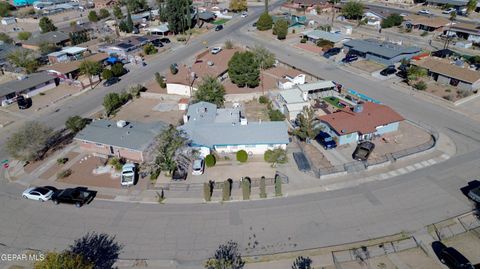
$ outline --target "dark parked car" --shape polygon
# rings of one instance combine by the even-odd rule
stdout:
[[[316,140],[317,142],[325,148],[323,149],[332,149],[336,147],[337,146],[335,141],[333,139],[329,134],[324,132],[321,132],[317,135]]]
[[[78,187],[76,188],[68,188],[53,194],[51,199],[55,204],[64,203],[74,204],[77,206],[75,207],[80,207],[91,202],[94,198],[96,193],[95,191],[91,191],[86,188],[82,187]]]
[[[160,42],[167,44],[170,43],[170,42],[169,38],[164,37],[166,38],[162,38],[161,37]]]
[[[357,146],[352,156],[354,160],[362,161],[366,161],[373,150],[374,150],[375,146],[376,145],[371,142],[367,141],[364,141],[357,145]]]
[[[158,39],[154,40],[153,39],[152,43],[154,46],[159,47],[163,47],[163,43]]]
[[[26,109],[30,107],[30,99],[25,97],[21,95],[16,98],[17,104],[19,109],[24,110],[22,109]]]
[[[217,25],[215,28],[215,31],[218,31],[223,30],[224,26],[223,28],[223,25],[219,24],[221,25]]]
[[[120,81],[120,78],[116,77],[113,77],[107,80],[103,83],[103,86],[108,87],[114,84],[115,84]]]
[[[350,63],[354,61],[358,60],[358,56],[356,55],[351,54],[347,55],[343,60],[342,58],[342,62],[346,63]]]
[[[172,180],[177,181],[181,181],[186,180],[188,172],[178,167],[173,171],[172,176]]]
[[[322,55],[326,58],[330,58],[328,57],[334,56],[340,53],[341,52],[341,48],[332,48],[328,50]]]
[[[388,76],[396,73],[396,69],[394,65],[391,65],[381,71],[380,74],[383,76]]]
[[[477,203],[479,203],[480,205],[480,187],[476,187],[476,188],[470,190],[467,195],[468,195],[468,197]]]
[[[444,244],[438,241],[434,241],[432,244],[432,248],[440,261],[444,264],[451,269],[476,269],[467,258],[466,258],[459,252],[454,248],[445,246]]]

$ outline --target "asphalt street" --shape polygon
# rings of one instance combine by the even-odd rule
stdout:
[[[228,37],[249,45],[262,44],[275,53],[279,59],[315,75],[342,83],[346,87],[358,90],[393,107],[405,117],[434,127],[450,136],[457,147],[457,154],[446,161],[414,172],[382,181],[369,183],[353,188],[292,197],[254,201],[217,204],[174,205],[162,204],[141,204],[98,201],[79,209],[66,205],[56,206],[49,202],[39,203],[23,200],[20,195],[21,188],[14,184],[1,183],[0,200],[0,251],[18,252],[25,249],[64,249],[76,239],[89,231],[105,232],[117,236],[117,241],[125,245],[121,259],[138,259],[173,260],[179,263],[181,268],[189,267],[198,268],[200,262],[213,253],[218,244],[231,239],[238,241],[245,255],[273,253],[333,245],[373,238],[405,231],[415,231],[431,223],[461,214],[471,209],[471,205],[459,190],[468,181],[480,174],[480,126],[464,116],[442,106],[420,100],[415,97],[392,88],[388,83],[368,79],[358,74],[348,72],[331,62],[316,59],[272,40],[254,39],[239,29],[247,21],[239,21],[227,26],[223,32],[209,34],[174,52],[166,54],[157,63],[150,63],[145,69],[131,70],[130,81],[125,80],[114,88],[99,88],[68,102],[66,108],[41,120],[53,127],[61,126],[69,115],[81,115],[99,106],[106,92],[122,90],[125,86],[151,78],[154,72],[166,69],[170,63],[179,62],[202,49],[202,40],[208,39],[210,44]]]

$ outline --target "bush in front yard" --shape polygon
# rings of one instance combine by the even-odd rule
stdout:
[[[113,166],[116,171],[118,171],[122,170],[122,167],[124,163],[124,160],[116,158],[117,157],[114,157],[109,160],[109,164]]]
[[[415,89],[419,90],[420,91],[425,91],[427,88],[427,86],[425,82],[421,81],[418,82],[413,85]]]
[[[275,195],[278,196],[282,196],[282,182],[281,178],[277,175],[275,177]]]
[[[263,175],[260,180],[260,198],[265,198],[267,197],[266,190],[266,179]]]
[[[209,183],[205,182],[203,185],[204,198],[206,202],[210,202],[211,200],[212,193],[211,189],[211,185]]]
[[[231,192],[231,179],[229,179],[224,182],[224,183],[222,191],[222,200],[224,201],[228,201],[230,200]]]
[[[215,166],[216,162],[216,159],[214,155],[210,154],[205,157],[205,164],[207,167],[211,167]]]
[[[150,179],[152,180],[156,180],[160,174],[160,170],[161,171],[159,168],[158,170],[152,171],[150,174]]]
[[[250,199],[251,189],[251,179],[248,177],[246,177],[242,179],[242,188],[243,200],[248,200]]]
[[[57,164],[63,165],[64,164],[68,161],[68,158],[64,157],[65,158],[58,158],[57,160]]]
[[[67,177],[71,175],[72,174],[72,170],[71,169],[67,169],[65,170],[64,170],[58,173],[57,175],[57,179],[62,179]]]
[[[247,162],[248,158],[248,155],[246,151],[245,150],[241,150],[236,153],[237,162],[238,161],[243,163]]]
[[[306,43],[307,42],[307,38],[305,37],[303,37],[300,41],[300,43]]]
[[[260,96],[258,100],[260,104],[268,104],[269,102],[269,101],[268,97],[267,97],[263,95],[261,96]]]

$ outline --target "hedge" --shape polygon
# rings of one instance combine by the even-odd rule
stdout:
[[[264,176],[262,176],[260,180],[260,198],[265,198],[267,197],[266,190],[266,180]]]
[[[224,182],[222,193],[223,195],[222,200],[224,201],[228,201],[230,200],[231,192],[231,184],[230,180],[232,179],[229,179]]]
[[[282,183],[281,179],[277,174],[275,177],[275,195],[278,196],[282,196]]]
[[[210,202],[211,201],[212,191],[211,193],[211,188],[209,183],[205,182],[203,186],[204,196],[204,198],[206,202]]]
[[[236,155],[237,161],[242,162],[242,163],[247,162],[248,158],[248,155],[246,151],[245,150],[241,150],[236,153]]]
[[[249,177],[246,177],[242,179],[242,188],[243,200],[248,200],[250,199],[251,189],[251,181]]]

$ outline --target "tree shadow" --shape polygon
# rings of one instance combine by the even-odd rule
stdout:
[[[99,234],[95,232],[90,232],[81,238],[75,240],[74,244],[69,247],[69,251],[76,254],[80,255],[85,259],[93,264],[95,269],[111,269],[118,258],[123,246],[115,242],[115,236],[111,236],[103,233]]]

